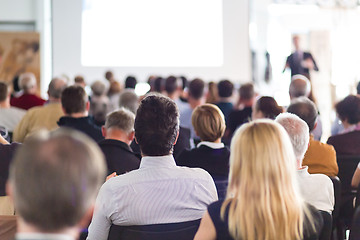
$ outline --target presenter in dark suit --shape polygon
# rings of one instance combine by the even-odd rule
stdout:
[[[210,104],[204,104],[204,105],[197,106],[192,114],[192,123],[196,134],[200,137],[201,141],[196,148],[190,150],[186,150],[182,152],[176,161],[179,166],[195,167],[202,168],[209,172],[214,179],[220,177],[227,179],[229,171],[229,160],[230,150],[220,141],[223,135],[226,127],[223,113],[221,111],[216,105]]]
[[[134,127],[135,115],[130,111],[126,109],[122,108],[121,109],[113,112],[109,114],[106,118],[105,126],[102,127],[102,133],[105,138],[98,143],[105,156],[107,164],[108,170],[108,175],[116,171],[116,175],[124,174],[125,173],[139,168],[140,164],[140,160],[141,156],[134,153],[129,145],[134,138]]]
[[[310,79],[310,70],[320,71],[311,53],[309,52],[305,52],[300,49],[299,36],[294,36],[293,39],[293,43],[295,48],[295,52],[294,52],[289,56],[287,57],[286,64],[283,71],[285,71],[286,68],[290,68],[291,72],[291,76],[293,76],[299,74],[303,75]]]

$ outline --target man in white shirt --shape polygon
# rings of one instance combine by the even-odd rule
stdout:
[[[106,240],[108,235],[111,224],[118,225],[141,225],[184,222],[200,219],[210,203],[217,201],[217,194],[214,182],[209,174],[204,170],[196,168],[177,167],[171,152],[177,140],[179,128],[179,114],[175,103],[169,98],[159,95],[149,95],[142,100],[137,112],[135,122],[135,138],[141,149],[142,157],[139,169],[110,179],[101,187],[97,200],[94,215],[90,225],[88,239],[93,240]]]
[[[25,115],[26,111],[22,109],[10,106],[10,93],[8,85],[4,82],[0,82],[0,125],[1,127],[5,127],[8,131],[13,132],[16,126],[20,121],[24,115]]]
[[[85,227],[91,217],[98,190],[105,178],[106,167],[103,155],[95,142],[80,132],[62,129],[49,134],[44,132],[36,136],[29,137],[27,143],[22,146],[16,154],[10,168],[10,175],[7,190],[8,194],[13,198],[18,218],[16,240],[73,240],[78,239],[80,229]]]
[[[335,201],[334,198],[334,190],[332,182],[329,177],[323,174],[308,174],[308,166],[302,166],[302,161],[309,144],[309,129],[305,121],[304,121],[294,114],[288,113],[282,113],[274,120],[283,126],[289,135],[290,139],[292,143],[296,159],[297,172],[297,176],[300,189],[301,192],[305,201],[320,210],[332,213]]]

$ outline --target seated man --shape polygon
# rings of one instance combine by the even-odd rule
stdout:
[[[307,166],[303,166],[302,161],[309,144],[309,129],[306,123],[296,115],[289,113],[282,113],[274,120],[283,126],[289,135],[294,151],[296,159],[297,175],[298,180],[301,192],[306,202],[312,205],[319,210],[325,211],[332,213],[335,201],[334,198],[334,190],[332,182],[330,178],[323,174],[309,174]]]
[[[303,160],[303,164],[309,167],[309,173],[320,173],[324,174],[328,176],[336,176],[338,173],[338,167],[336,159],[336,153],[333,146],[323,143],[319,141],[315,140],[312,134],[310,134],[309,146]],[[310,131],[311,131],[315,128],[318,115],[318,113],[315,105],[312,101],[305,97],[301,97],[292,101],[290,105],[287,110],[287,112],[292,113],[296,115],[306,122],[308,126]]]
[[[22,109],[10,106],[10,90],[7,84],[7,83],[0,81],[0,126],[5,127],[9,132],[13,132],[16,126],[20,121],[23,117],[25,115],[26,111]]]
[[[108,174],[115,172],[118,174],[123,174],[132,170],[139,168],[140,164],[140,156],[136,155],[129,146],[132,141],[134,137],[134,127],[135,115],[129,110],[123,108],[109,114],[106,118],[105,126],[102,127],[102,132],[105,139],[98,142],[99,145],[105,156],[107,164],[108,170]]]
[[[79,231],[90,219],[98,190],[105,177],[105,163],[102,153],[93,141],[81,133],[65,130],[60,130],[50,134],[42,134],[30,138],[16,154],[10,168],[10,175],[7,192],[13,199],[18,217],[18,222],[16,240],[45,239],[64,239],[73,240],[78,239]]]
[[[88,116],[90,105],[88,97],[85,91],[81,86],[74,85],[66,88],[63,92],[61,98],[61,102],[63,110],[66,115],[59,119],[58,124],[61,127],[66,127],[73,128],[82,132],[86,134],[90,137],[97,142],[103,139],[101,128],[94,123],[93,119]]]
[[[228,122],[229,115],[233,109],[233,106],[232,99],[234,87],[233,83],[228,80],[221,80],[217,85],[218,90],[219,100],[216,104],[224,114],[226,125]]]
[[[43,106],[39,106],[29,109],[16,127],[14,131],[13,140],[19,142],[24,142],[25,138],[30,135],[42,129],[45,129],[50,131],[54,130],[58,128],[57,121],[64,115],[61,104],[61,95],[67,84],[65,79],[60,78],[53,78],[49,84],[48,88],[49,102]]]
[[[16,98],[12,98],[10,101],[11,105],[22,109],[27,110],[33,107],[38,106],[42,106],[46,101],[36,95],[37,89],[37,83],[35,75],[32,73],[24,73],[20,75],[19,80],[19,86],[22,91],[23,91],[22,95]]]
[[[111,224],[127,226],[132,225],[141,225],[182,222],[195,220],[201,218],[209,204],[217,200],[217,194],[214,182],[209,174],[204,170],[197,168],[177,167],[172,154],[173,146],[176,142],[179,129],[179,114],[175,103],[169,98],[158,95],[149,95],[142,100],[137,112],[135,122],[135,139],[139,143],[142,155],[140,169],[109,179],[102,187],[97,198],[96,206],[92,221],[90,225],[88,239],[93,240],[106,240],[108,235]]]

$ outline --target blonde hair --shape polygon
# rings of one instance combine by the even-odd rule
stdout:
[[[224,135],[225,129],[226,127],[223,113],[216,105],[210,104],[205,104],[199,106],[195,108],[192,114],[192,124],[195,131],[202,141],[206,141],[213,142],[220,138]]]
[[[231,144],[230,167],[229,183],[227,197],[221,208],[221,217],[224,219],[226,209],[229,209],[228,217],[229,229],[230,234],[236,239],[245,239],[249,240],[262,239],[270,240],[281,239],[302,239],[303,235],[303,223],[305,219],[312,223],[311,216],[300,195],[295,176],[295,158],[290,140],[285,130],[277,123],[273,121],[262,119],[245,124],[238,129],[235,133]]]

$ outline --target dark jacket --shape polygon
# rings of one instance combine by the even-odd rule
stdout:
[[[141,156],[134,153],[129,146],[125,143],[121,141],[110,139],[105,139],[98,142],[98,143],[105,156],[107,164],[108,170],[108,174],[115,172],[119,175],[139,168]]]
[[[101,128],[96,125],[91,117],[84,117],[76,118],[65,116],[60,118],[58,122],[57,122],[60,127],[66,127],[75,129],[84,133],[90,137],[97,142],[105,138],[102,135]]]
[[[22,144],[15,143],[11,143],[13,144],[0,144],[0,196],[4,196],[6,195],[5,188],[6,182],[8,178],[9,174],[9,166],[11,162],[16,150]]]

